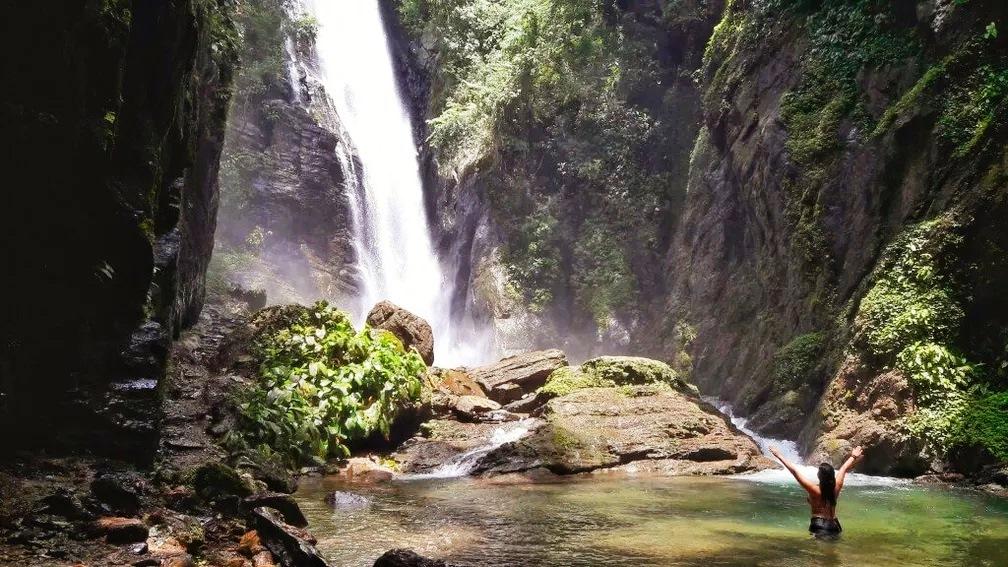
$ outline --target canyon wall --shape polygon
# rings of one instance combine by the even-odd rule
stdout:
[[[9,7],[3,25],[6,56],[0,72],[9,81],[0,102],[5,138],[3,157],[9,177],[3,201],[5,289],[0,327],[0,420],[6,444],[81,448],[143,460],[152,450],[157,424],[157,390],[173,335],[196,319],[204,300],[204,277],[213,244],[217,204],[217,170],[239,38],[231,19],[232,4],[224,0],[188,0],[177,2],[31,2]]]
[[[626,1],[587,4],[557,0],[510,6],[476,0],[395,2],[405,32],[417,110],[427,119],[424,136],[433,209],[439,214],[443,251],[461,264],[457,275],[468,291],[457,307],[483,314],[504,346],[564,346],[577,358],[598,350],[659,354],[695,379],[705,393],[729,400],[760,432],[799,439],[810,457],[838,459],[854,442],[868,445],[868,472],[915,474],[952,465],[965,471],[1008,456],[1006,410],[1008,307],[995,289],[1008,275],[1005,234],[1005,107],[1008,94],[1005,8],[999,2],[942,0],[923,2],[777,0],[716,2]]]

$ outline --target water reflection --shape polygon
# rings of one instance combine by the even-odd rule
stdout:
[[[818,541],[807,534],[808,511],[799,488],[726,479],[684,478],[637,480],[587,480],[547,484],[500,484],[469,479],[418,481],[366,487],[341,485],[334,479],[307,482],[297,495],[327,556],[338,565],[370,565],[382,552],[393,547],[407,547],[463,565],[569,565],[573,566],[710,565],[738,566],[971,565],[1000,565],[1008,542],[1008,502],[971,493],[916,487],[882,488],[852,487],[846,490],[838,511],[846,529],[839,541]],[[372,505],[363,509],[335,510],[325,505],[325,494],[336,489],[364,494]]]

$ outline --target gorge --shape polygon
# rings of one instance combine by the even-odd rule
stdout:
[[[3,206],[9,273],[0,340],[0,565],[186,565],[440,564],[378,556],[401,546],[460,565],[726,564],[865,564],[997,563],[1008,519],[1008,302],[1001,291],[1008,278],[1008,18],[1008,8],[994,0],[187,0],[170,3],[121,0],[13,7],[5,39],[33,57],[0,65],[12,88],[1,98],[12,184]],[[860,444],[866,455],[843,500],[844,538],[833,548],[802,538],[801,498],[766,454],[770,444],[786,444],[798,461],[840,463]],[[912,550],[918,521],[933,535],[921,555]]]

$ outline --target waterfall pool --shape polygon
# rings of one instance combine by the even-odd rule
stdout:
[[[349,485],[336,478],[305,479],[295,495],[319,540],[319,548],[334,565],[369,566],[389,548],[404,547],[460,565],[641,566],[853,566],[1008,565],[1008,501],[979,493],[901,483],[869,483],[846,487],[838,509],[845,531],[838,541],[819,541],[807,535],[808,511],[803,492],[795,484],[763,477],[761,483],[742,477],[716,478],[581,478],[555,483],[507,482],[503,479],[417,479],[374,485]],[[338,508],[327,506],[325,496],[332,491],[348,491],[366,497],[367,505]]]

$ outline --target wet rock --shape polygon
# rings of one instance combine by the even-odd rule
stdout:
[[[183,555],[180,555],[163,559],[160,564],[160,567],[197,567],[192,557],[187,554]]]
[[[505,358],[496,363],[469,370],[469,374],[483,389],[489,398],[500,403],[505,404],[515,401],[542,386],[552,372],[567,365],[567,359],[563,352],[555,349],[551,350],[530,352]]]
[[[267,492],[246,497],[242,502],[242,511],[246,514],[259,507],[268,507],[280,512],[285,522],[296,527],[306,527],[308,522],[297,503],[290,495],[277,493],[271,493]]]
[[[389,468],[368,458],[351,458],[345,467],[340,470],[339,474],[347,479],[355,482],[370,483],[377,483],[389,481],[395,476],[395,472]]]
[[[414,348],[428,366],[434,363],[434,341],[432,329],[424,319],[388,301],[382,301],[373,307],[367,317],[366,323],[371,327],[389,331],[401,341],[406,349]]]
[[[181,552],[197,552],[205,543],[205,533],[203,524],[198,518],[169,510],[161,509],[148,514],[146,518],[146,523],[151,526],[147,544],[153,549],[158,548],[165,548],[161,555],[171,555],[170,550],[176,546],[181,546]]]
[[[92,523],[90,531],[95,536],[104,536],[108,543],[117,544],[125,544],[146,542],[149,532],[148,528],[140,519],[117,517],[103,517]]]
[[[253,567],[274,567],[275,565],[272,555],[269,551],[264,550],[256,554],[252,559],[252,563]]]
[[[491,423],[464,423],[453,420],[437,419],[423,423],[420,435],[407,441],[391,456],[398,464],[401,471],[408,473],[426,473],[448,462],[453,458],[472,449],[486,445],[500,425]]]
[[[501,409],[501,405],[487,398],[468,395],[458,397],[452,409],[453,412],[460,421],[473,422],[486,421],[492,413]]]
[[[364,496],[348,492],[340,491],[334,491],[326,496],[325,500],[328,505],[334,508],[341,509],[357,509],[364,508],[370,505],[370,501]]]
[[[770,466],[754,441],[739,431],[711,406],[664,385],[582,389],[550,401],[544,411],[545,424],[517,442],[506,444],[490,452],[477,463],[475,472],[496,474],[522,471],[542,467],[562,475],[644,462],[651,463],[643,466],[656,474],[725,474],[757,470]]]
[[[221,463],[206,463],[198,468],[194,473],[192,483],[198,495],[208,501],[218,501],[227,500],[237,503],[238,499],[246,497],[252,493],[252,487],[232,468]]]
[[[258,534],[254,529],[245,533],[242,537],[237,547],[237,552],[245,556],[250,558],[265,550],[265,548],[262,544]]]
[[[394,549],[385,553],[374,563],[374,567],[449,567],[444,561],[427,558],[420,555],[409,549]]]
[[[314,546],[314,539],[305,531],[285,523],[281,518],[280,514],[268,508],[262,507],[252,511],[252,525],[262,543],[279,561],[285,567],[328,567],[328,563],[324,560]]]
[[[52,494],[41,499],[38,503],[38,512],[44,514],[50,514],[73,520],[89,520],[94,519],[94,514],[89,511],[82,502],[80,498],[72,491],[66,488],[60,487]]]
[[[93,480],[90,486],[92,493],[96,499],[105,504],[113,511],[127,516],[136,514],[140,510],[141,496],[146,490],[147,484],[145,479],[137,473],[127,472],[118,473],[105,473],[98,476]]]
[[[465,369],[445,369],[433,368],[427,377],[432,388],[438,391],[455,396],[473,396],[486,397],[485,393],[482,388],[469,374]]]
[[[538,392],[524,395],[523,397],[513,402],[506,404],[503,408],[508,411],[514,413],[535,415],[538,410],[543,407],[548,400],[550,396],[543,395]]]

